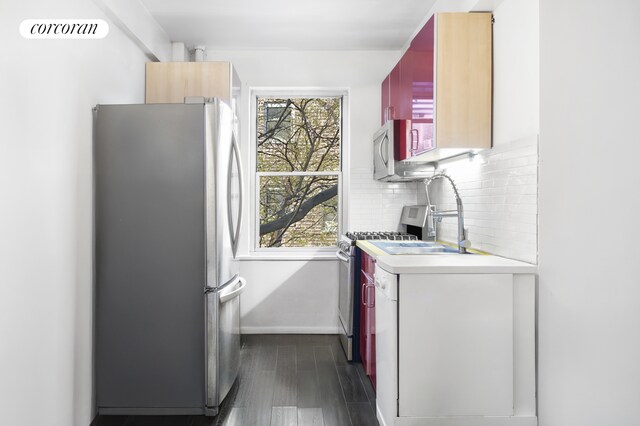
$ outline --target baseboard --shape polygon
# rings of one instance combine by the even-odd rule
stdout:
[[[206,413],[203,407],[172,407],[168,408],[148,407],[140,407],[136,408],[128,407],[98,407],[98,415],[202,415]]]
[[[256,327],[248,326],[241,326],[240,330],[242,334],[339,334],[339,327],[305,327],[273,326]]]
[[[452,416],[448,417],[434,417],[426,418],[410,417],[403,417],[395,418],[395,426],[537,426],[537,417],[533,416],[519,417],[521,416],[503,417],[461,416]]]

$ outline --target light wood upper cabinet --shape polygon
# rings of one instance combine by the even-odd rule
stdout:
[[[436,122],[436,147],[441,148],[472,148],[483,149],[491,147],[492,64],[492,26],[490,13],[443,13],[437,15],[436,84],[435,108]]]
[[[184,103],[184,97],[195,96],[208,98],[217,97],[230,104],[234,109],[240,93],[240,80],[236,71],[230,62],[152,62],[146,64],[146,103]]]
[[[435,161],[472,150],[491,149],[492,71],[492,15],[488,13],[438,13],[430,19],[412,41],[409,48],[382,85],[382,118],[411,120],[411,137],[396,150],[401,154],[396,160],[424,161]]]

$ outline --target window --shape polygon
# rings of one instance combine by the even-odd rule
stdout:
[[[256,101],[256,152],[257,248],[314,248],[335,246],[339,234],[342,131],[342,96],[302,97],[267,97],[257,96]]]

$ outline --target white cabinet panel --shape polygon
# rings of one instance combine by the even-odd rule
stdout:
[[[399,319],[399,415],[411,417],[467,416],[513,416],[513,274],[401,274],[400,278],[398,303]]]

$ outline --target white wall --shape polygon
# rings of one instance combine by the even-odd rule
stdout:
[[[241,324],[242,332],[247,334],[260,333],[336,333],[338,329],[337,307],[338,291],[338,262],[331,260],[317,261],[299,260],[253,260],[241,262],[241,273],[247,280],[248,286],[241,298]]]
[[[502,0],[500,4],[493,12],[495,22],[493,26],[493,113],[492,142],[496,146],[537,135],[539,131],[539,7],[539,0]]]
[[[541,99],[540,110],[539,349],[539,406],[540,426],[640,425],[638,406],[640,399],[640,279],[638,267],[640,231],[637,225],[640,206],[640,166],[640,133],[637,126],[640,113],[640,58],[638,54],[640,3],[635,0],[615,0],[603,3],[574,0],[540,0]]]
[[[369,191],[369,186],[353,180],[349,173],[360,176],[364,173],[372,177],[371,135],[380,127],[380,83],[400,57],[400,51],[214,51],[210,46],[206,60],[230,60],[236,67],[243,83],[241,123],[243,123],[241,139],[245,161],[245,170],[249,170],[248,154],[250,150],[250,88],[332,88],[349,90],[348,163],[344,170],[349,182],[349,217],[344,230],[366,227],[372,217],[378,224],[383,221],[384,209],[372,209],[368,204],[364,211],[358,209],[357,200],[380,197],[378,193]],[[265,261],[254,258],[241,261],[241,273],[250,278],[241,306],[243,332],[328,332],[337,330],[337,260],[277,260]],[[241,251],[246,256],[250,250],[250,219],[244,221]],[[384,195],[388,199],[407,197],[404,191],[392,192]],[[390,213],[400,215],[401,204],[396,203]],[[253,194],[247,194],[245,204],[251,206]],[[415,200],[415,191],[410,191],[408,197]]]
[[[442,169],[456,181],[465,209],[465,225],[469,230],[469,238],[473,248],[499,255],[532,263],[537,263],[537,227],[539,100],[539,15],[538,0],[503,0],[499,2],[486,2],[487,6],[498,5],[493,12],[495,20],[493,27],[493,97],[492,134],[493,148],[482,152],[478,160],[472,164],[465,158],[440,165]],[[431,201],[441,209],[455,209],[455,198],[448,182],[436,181],[430,185]],[[438,225],[439,238],[452,242],[457,242],[457,222],[451,217]],[[424,185],[420,183],[418,187],[418,201],[426,204]]]
[[[0,423],[15,426],[42,424],[55,426],[88,425],[92,417],[93,396],[92,381],[92,156],[92,106],[98,103],[143,102],[145,55],[113,25],[107,38],[100,40],[25,40],[18,34],[18,25],[25,18],[106,18],[92,2],[76,0],[55,1],[3,2],[0,14],[0,37],[4,43],[0,59],[0,265]]]

